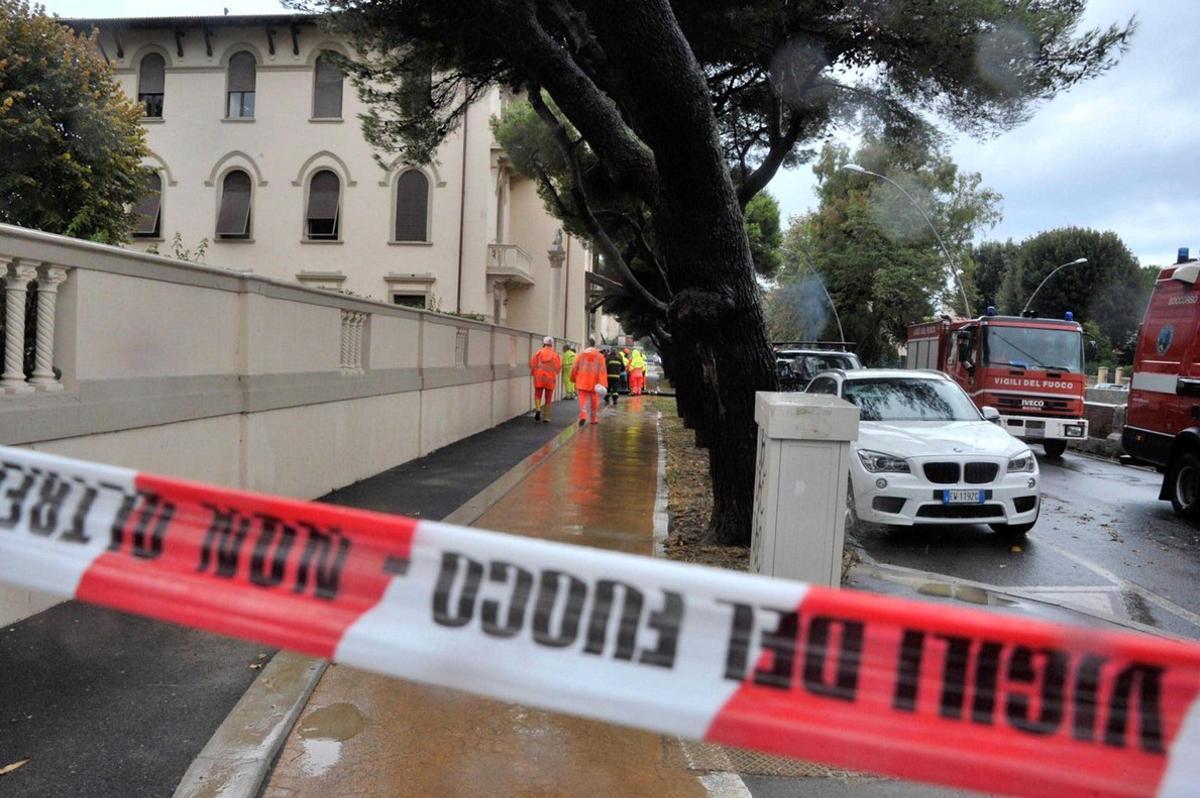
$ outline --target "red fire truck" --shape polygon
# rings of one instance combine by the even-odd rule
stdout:
[[[995,315],[995,308],[988,308],[988,315],[975,319],[943,320],[911,325],[908,329],[907,368],[941,370],[955,379],[981,409],[992,407],[1001,415],[997,421],[1011,434],[1027,442],[1040,443],[1048,456],[1060,457],[1069,440],[1087,438],[1087,424],[1083,410],[1085,387],[1082,326],[1068,315],[1066,319],[1032,318]]]
[[[1165,473],[1159,498],[1171,501],[1176,512],[1190,519],[1200,519],[1200,337],[1196,334],[1200,315],[1199,264],[1182,248],[1176,264],[1160,271],[1144,316],[1135,355],[1134,370],[1122,439],[1123,448],[1134,460],[1156,466]]]

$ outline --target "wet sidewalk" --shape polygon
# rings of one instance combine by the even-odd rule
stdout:
[[[270,648],[70,601],[0,630],[0,767],[28,758],[28,765],[0,778],[0,794],[6,798],[79,795],[100,798],[158,797],[171,795],[191,763],[256,678]],[[321,498],[323,502],[439,519],[463,505],[507,471],[573,432],[574,407],[556,405],[552,424],[534,424],[526,414]]]
[[[667,749],[675,744],[662,736],[471,696],[459,692],[375,676],[334,665],[326,673],[287,742],[264,794],[268,797],[351,795],[367,798],[415,795],[492,796],[545,796],[602,795],[683,797],[706,795],[698,780]],[[474,525],[503,532],[647,555],[652,553],[658,450],[654,408],[639,399],[623,399],[619,407],[603,410],[600,425],[585,427],[476,521]]]

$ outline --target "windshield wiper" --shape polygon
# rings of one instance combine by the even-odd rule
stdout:
[[[1035,356],[1012,341],[997,332],[993,329],[990,334],[1010,345],[1013,349],[1028,357],[1035,365],[1044,367],[1044,364]]]

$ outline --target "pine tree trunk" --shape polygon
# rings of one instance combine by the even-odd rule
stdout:
[[[686,404],[696,411],[698,429],[708,444],[715,503],[709,531],[714,542],[747,545],[750,539],[754,484],[756,427],[753,416],[755,392],[777,387],[742,213],[719,142],[719,133],[704,75],[666,0],[606,0],[603,13],[592,17],[607,53],[619,62],[622,72],[638,79],[622,83],[623,104],[631,126],[654,153],[660,187],[652,209],[655,233],[675,295],[669,307],[669,325],[677,353],[694,359],[677,365],[677,373],[689,372],[679,387],[681,395],[699,383]]]

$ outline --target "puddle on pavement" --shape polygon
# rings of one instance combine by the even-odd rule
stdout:
[[[307,776],[316,777],[323,774],[339,761],[342,743],[358,734],[365,726],[366,718],[355,705],[347,703],[338,703],[312,711],[301,722],[298,733],[304,747],[304,758],[301,764],[302,769]]]
[[[300,738],[334,740],[340,742],[347,740],[360,732],[365,724],[365,718],[357,707],[348,703],[337,703],[316,710],[310,713],[303,719],[299,731]]]
[[[965,602],[985,606],[992,604],[999,606],[1008,606],[1014,603],[1001,597],[991,595],[988,591],[974,586],[941,582],[927,582],[920,585],[917,589],[918,594],[946,598],[952,598]]]

